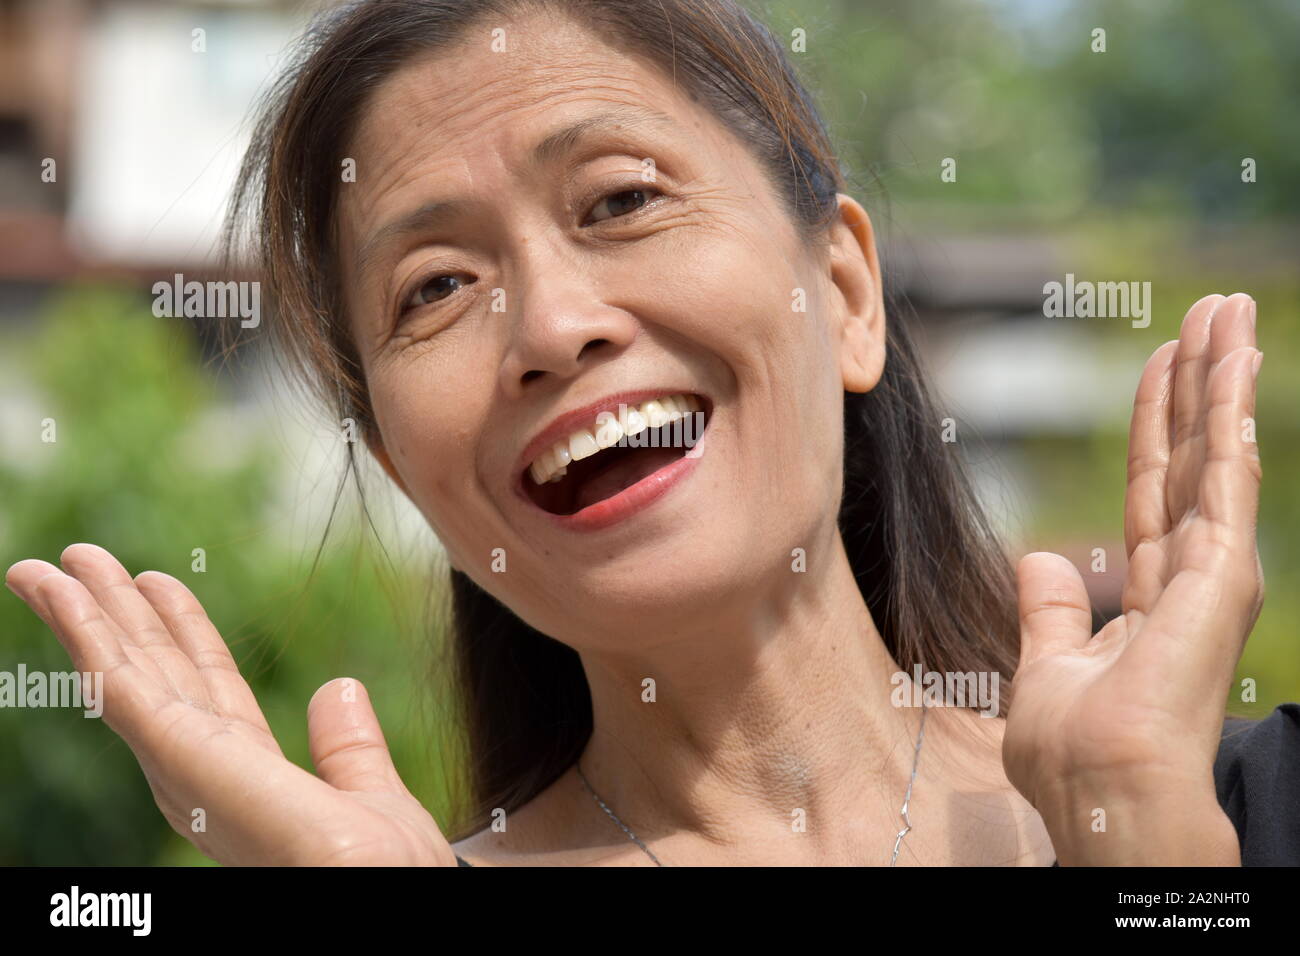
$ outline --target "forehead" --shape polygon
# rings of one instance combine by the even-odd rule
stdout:
[[[455,45],[413,59],[380,85],[366,103],[345,155],[357,159],[357,182],[341,193],[341,212],[352,228],[343,230],[343,245],[351,245],[348,234],[384,219],[397,206],[409,204],[423,192],[468,193],[517,173],[535,145],[549,133],[591,115],[633,111],[666,114],[672,123],[639,122],[631,116],[624,127],[689,144],[698,159],[711,147],[735,152],[740,146],[707,111],[696,104],[648,61],[612,47],[571,21],[530,16],[506,22],[495,37],[491,23],[473,27]],[[504,49],[494,49],[494,40],[504,42]]]
[[[353,140],[359,145],[383,142],[378,135],[431,132],[448,145],[465,146],[491,130],[493,121],[508,118],[513,125],[572,106],[604,102],[614,104],[644,104],[650,101],[684,110],[690,107],[650,63],[609,46],[593,34],[567,19],[543,19],[533,14],[494,28],[490,23],[474,26],[454,45],[415,57],[380,86],[367,104]]]

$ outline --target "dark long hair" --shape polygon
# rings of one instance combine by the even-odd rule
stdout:
[[[741,138],[772,180],[805,241],[824,242],[846,180],[817,109],[774,35],[734,0],[361,0],[327,12],[304,36],[293,64],[267,96],[236,186],[226,231],[226,253],[235,257],[247,242],[263,277],[271,309],[266,328],[276,352],[342,418],[353,418],[369,439],[377,435],[365,381],[335,280],[334,211],[344,145],[375,88],[415,55],[447,47],[486,22],[495,24],[524,9],[544,8],[582,24],[619,49],[647,58]],[[889,652],[901,667],[954,672],[997,672],[1009,683],[1016,664],[1015,582],[1007,557],[987,524],[953,444],[941,441],[941,416],[926,387],[905,310],[891,304],[883,380],[868,394],[846,394],[844,488],[838,521],[856,580]],[[578,758],[592,731],[591,697],[577,652],[530,627],[463,573],[450,571],[448,628],[459,728],[468,756],[468,790],[449,836],[454,841],[483,827],[494,807],[511,811],[535,797]]]

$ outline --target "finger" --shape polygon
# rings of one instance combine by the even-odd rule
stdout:
[[[1206,455],[1197,502],[1201,514],[1222,528],[1224,533],[1240,549],[1237,557],[1246,560],[1254,556],[1257,512],[1262,470],[1255,432],[1255,388],[1258,366],[1263,354],[1249,345],[1235,350],[1217,364],[1210,377],[1208,392],[1209,408],[1206,441]]]
[[[63,591],[57,586],[62,579],[75,581],[54,565],[35,559],[28,559],[12,565],[6,576],[6,585],[18,596],[25,601],[51,630],[69,655],[76,669],[82,671],[102,671],[105,665],[116,666],[121,658],[127,658],[116,628],[110,626],[101,632],[70,634],[65,631],[56,618],[52,600],[58,600]]]
[[[6,573],[6,586],[28,605],[47,625],[53,628],[53,620],[43,597],[36,594],[36,586],[40,579],[47,575],[64,573],[56,566],[38,559],[26,559],[13,564]]]
[[[1207,373],[1202,446],[1202,466],[1196,479],[1195,502],[1205,508],[1206,476],[1245,475],[1240,469],[1209,468],[1211,443],[1215,445],[1216,453],[1240,464],[1250,458],[1258,465],[1257,446],[1250,442],[1249,455],[1243,458],[1243,419],[1254,415],[1254,377],[1252,363],[1259,354],[1255,347],[1255,301],[1245,293],[1235,293],[1216,312],[1211,331],[1210,357],[1212,363]],[[1254,519],[1258,495],[1258,482],[1254,482],[1247,501],[1239,501],[1236,494],[1216,496],[1214,500],[1225,508],[1244,503],[1250,504],[1243,524],[1225,513],[1224,522],[1250,534],[1253,555]]]
[[[153,789],[155,780],[184,807],[202,807],[210,820],[206,840],[219,860],[232,863],[267,860],[288,863],[319,855],[321,836],[337,819],[336,793],[312,775],[267,749],[253,748],[217,718],[181,704],[161,677],[151,677],[138,663],[151,663],[133,643],[124,640],[118,627],[79,580],[44,562],[30,560],[11,567],[5,581],[30,605],[48,610],[49,624],[80,670],[103,674],[104,720],[133,750]],[[179,831],[193,839],[186,827]]]
[[[1207,368],[1207,383],[1214,366],[1239,348],[1256,346],[1255,324],[1256,303],[1247,293],[1235,293],[1226,299],[1215,312],[1211,327],[1211,335],[1208,355],[1210,364]]]
[[[1176,522],[1185,512],[1194,497],[1194,482],[1189,482],[1186,475],[1199,471],[1200,446],[1199,441],[1203,407],[1202,395],[1208,367],[1211,327],[1215,314],[1226,298],[1217,294],[1202,298],[1190,308],[1181,325],[1175,375],[1173,432],[1169,472],[1166,477],[1168,510],[1171,522]]]
[[[101,607],[81,582],[61,572],[46,575],[37,582],[36,588],[49,610],[52,629],[69,654],[77,671],[101,674],[103,682],[104,720],[129,743],[137,740],[152,716],[175,698],[164,684],[138,667],[128,656],[117,629],[105,616]]]
[[[243,678],[226,644],[192,591],[180,580],[158,571],[146,571],[135,577],[135,585],[152,607],[172,636],[178,648],[188,657],[203,683],[214,708],[222,716],[237,719],[261,731],[274,741],[271,730],[251,689]]]
[[[379,723],[364,687],[350,677],[326,683],[316,692],[308,706],[308,723],[310,752],[319,777],[338,789],[352,791],[407,792],[394,766]]]
[[[1174,446],[1168,483],[1171,516],[1180,518],[1196,501],[1205,452],[1207,420],[1209,405],[1207,398],[1208,378],[1213,368],[1235,349],[1255,344],[1255,302],[1245,293],[1234,293],[1216,306],[1204,332],[1204,347],[1185,365],[1180,362],[1177,376],[1184,380],[1182,390],[1176,381]],[[1203,335],[1198,327],[1192,342],[1200,343]]]
[[[1020,669],[1044,656],[1071,650],[1084,646],[1091,637],[1092,618],[1090,601],[1079,572],[1068,559],[1053,553],[1037,552],[1023,556],[1017,567],[1018,595],[1021,640]]]
[[[179,697],[187,703],[210,710],[214,707],[202,681],[192,663],[176,644],[172,636],[147,599],[138,590],[131,576],[110,552],[93,544],[78,543],[65,548],[60,560],[66,571],[82,583],[103,609],[107,618],[117,625],[125,638],[143,651],[155,664]]]
[[[321,782],[268,748],[253,747],[232,730],[229,722],[183,703],[161,677],[152,677],[129,658],[132,653],[148,663],[143,651],[125,639],[95,598],[79,580],[61,572],[44,576],[38,586],[51,610],[54,627],[80,669],[103,673],[104,720],[127,743],[145,772],[156,795],[161,791],[186,808],[203,807],[209,818],[209,836],[220,844],[227,829],[235,845],[255,859],[292,859],[322,833],[325,792],[316,788]],[[232,853],[230,862],[242,861]]]
[[[1125,573],[1121,597],[1121,610],[1124,615],[1148,614],[1153,610],[1160,598],[1168,581],[1174,573],[1170,567],[1172,545],[1148,539],[1139,544],[1131,556]]]
[[[1159,539],[1169,530],[1170,525],[1166,499],[1166,480],[1172,441],[1174,371],[1180,342],[1171,340],[1158,348],[1148,360],[1138,384],[1130,427],[1125,506],[1125,528],[1126,550],[1131,560],[1136,549],[1144,542]]]
[[[71,656],[73,650],[68,644],[53,615],[47,595],[47,589],[41,586],[46,577],[74,579],[52,564],[35,559],[29,559],[13,565],[6,576],[6,584],[15,594],[25,601],[51,630]],[[128,661],[164,686],[170,686],[155,663],[129,641],[122,642],[120,630],[110,620],[108,628],[118,642],[118,648]]]
[[[1257,446],[1253,439],[1255,360],[1260,353],[1250,346],[1236,350],[1215,366],[1208,383],[1207,399],[1210,409],[1205,461],[1196,503],[1202,521],[1178,550],[1178,563],[1162,597],[1126,651],[1144,673],[1164,674],[1177,706],[1195,707],[1197,700],[1220,699],[1232,675],[1262,597],[1255,537],[1255,528],[1261,471]]]

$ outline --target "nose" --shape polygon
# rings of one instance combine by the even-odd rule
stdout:
[[[506,393],[517,398],[547,379],[570,380],[588,368],[619,355],[635,339],[640,325],[627,310],[606,303],[590,269],[568,260],[539,254],[535,249],[525,271],[519,274],[514,303],[507,303],[506,318],[512,323],[509,344],[501,366],[502,386]]]

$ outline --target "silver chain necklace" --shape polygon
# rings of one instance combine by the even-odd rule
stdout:
[[[921,722],[915,746],[913,765],[900,813],[904,826],[897,834],[890,863],[891,867],[895,866],[903,839],[912,828],[908,812],[913,787],[916,777],[920,751],[923,741],[925,719],[928,710],[923,701]],[[600,807],[628,836],[633,842],[653,860],[655,865],[660,867],[665,866],[635,833],[620,820],[594,790],[581,770],[580,762],[575,762],[575,767],[582,782]]]

